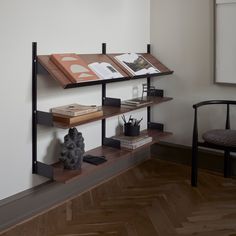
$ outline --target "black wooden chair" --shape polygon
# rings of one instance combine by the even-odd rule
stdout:
[[[230,177],[231,174],[230,155],[231,152],[236,152],[236,130],[230,130],[230,105],[236,105],[236,101],[228,100],[212,100],[208,101],[204,101],[193,105],[194,111],[194,125],[193,129],[192,150],[192,163],[191,182],[192,186],[197,186],[197,181],[198,159],[198,146],[204,147],[221,150],[225,151],[224,152],[224,177]],[[226,115],[226,122],[225,129],[218,129],[210,130],[206,132],[202,135],[204,142],[198,142],[198,131],[197,116],[198,108],[207,105],[214,105],[217,104],[224,104],[227,106]]]

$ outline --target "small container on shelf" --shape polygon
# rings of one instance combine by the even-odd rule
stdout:
[[[124,125],[124,132],[125,136],[138,136],[140,133],[140,125],[135,125],[137,126],[132,125],[132,123],[127,123],[125,124]]]
[[[126,119],[124,115],[121,116],[121,117],[124,122],[124,135],[127,136],[138,136],[140,133],[140,122],[144,119],[142,118],[139,120],[138,120],[134,118],[132,118],[131,114],[129,118],[127,122]]]

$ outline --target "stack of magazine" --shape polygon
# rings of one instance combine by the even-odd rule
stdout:
[[[63,124],[71,125],[84,121],[97,118],[102,116],[103,114],[103,112],[98,106],[94,105],[89,106],[85,105],[78,104],[74,103],[75,104],[71,104],[63,106],[52,108],[51,111],[53,114],[53,120],[56,122],[65,123]]]
[[[121,106],[125,108],[131,108],[140,107],[146,105],[151,104],[154,102],[151,100],[139,98],[133,98],[135,99],[126,100],[121,102]]]
[[[113,139],[118,140],[120,141],[121,147],[133,150],[151,142],[152,142],[152,137],[151,137],[146,134],[141,134],[138,136],[126,136],[124,135],[114,136]]]

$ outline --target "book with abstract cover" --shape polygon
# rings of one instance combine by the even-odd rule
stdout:
[[[119,55],[114,57],[118,62],[128,70],[131,74],[139,76],[138,75],[152,74],[159,73],[161,72],[141,55],[134,53],[127,53],[125,54]]]
[[[51,61],[66,75],[71,82],[76,83],[89,81],[93,80],[97,80],[99,79],[96,75],[87,65],[81,58],[81,57],[76,54],[72,53],[66,53],[64,54],[52,54],[50,57]]]

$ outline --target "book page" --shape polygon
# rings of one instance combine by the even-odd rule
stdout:
[[[104,79],[120,78],[124,77],[109,63],[103,62],[101,63],[95,62],[88,65],[99,77],[99,78]]]
[[[92,63],[88,65],[90,69],[91,68],[99,77],[99,78],[104,79],[110,79],[112,78],[112,74],[110,70],[109,70],[105,67],[100,64],[102,63],[95,62],[93,63]]]
[[[103,68],[105,68],[110,71],[111,74],[112,72],[112,78],[122,78],[123,77],[110,63],[102,62],[101,64]]]

